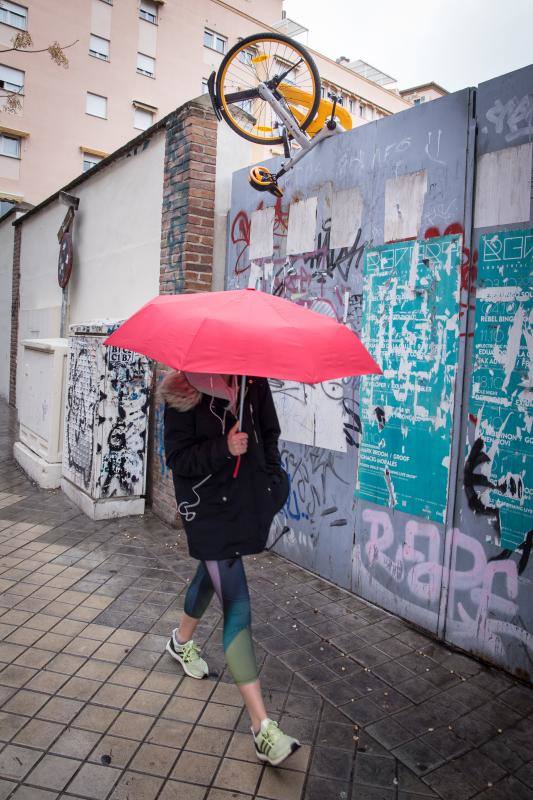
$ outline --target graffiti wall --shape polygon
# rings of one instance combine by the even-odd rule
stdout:
[[[311,152],[285,180],[283,199],[257,194],[248,186],[246,170],[234,174],[226,275],[226,288],[249,286],[278,295],[335,318],[358,333],[383,369],[383,376],[341,379],[312,387],[273,379],[271,385],[282,428],[281,455],[292,485],[288,502],[274,523],[271,540],[283,555],[454,643],[521,674],[532,676],[530,642],[533,610],[526,597],[530,588],[531,508],[531,277],[533,256],[531,222],[531,121],[533,68],[471,90],[465,90],[330,139]]]
[[[476,100],[476,172],[472,246],[472,281],[467,312],[468,324],[461,432],[454,440],[464,460],[457,491],[451,539],[450,590],[442,623],[448,640],[507,667],[520,676],[533,679],[533,622],[531,545],[533,540],[532,399],[533,315],[531,298],[533,269],[533,221],[532,210],[533,66],[479,85]]]
[[[140,496],[144,494],[148,413],[151,379],[151,368],[147,359],[132,352],[102,345],[104,337],[99,330],[86,330],[82,325],[83,331],[69,338],[69,366],[66,393],[65,426],[65,443],[63,451],[63,477],[94,499],[99,500]]]
[[[367,250],[364,265],[364,289],[362,338],[383,370],[383,375],[369,377],[361,382],[360,402],[363,425],[357,476],[356,493],[358,497],[437,522],[444,522],[446,515],[455,385],[459,336],[461,237],[457,235],[389,244]],[[422,460],[426,464],[422,474],[419,468]]]

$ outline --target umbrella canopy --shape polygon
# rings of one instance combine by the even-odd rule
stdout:
[[[316,383],[340,377],[381,373],[380,369],[358,338],[350,329],[330,318],[279,297],[251,289],[230,291],[158,296],[146,304],[106,339],[105,344],[136,351],[176,369],[190,372],[251,375],[310,383]]]

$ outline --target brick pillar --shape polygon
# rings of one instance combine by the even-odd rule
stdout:
[[[20,302],[20,256],[22,232],[22,224],[14,225],[14,242],[12,276],[11,326],[10,355],[10,373],[9,402],[11,406],[16,406],[16,388],[18,343],[19,312]]]
[[[189,103],[177,110],[168,121],[166,131],[161,238],[160,279],[160,293],[185,293],[211,290],[214,235],[214,222],[217,122],[213,112],[203,99]],[[153,511],[168,522],[176,523],[176,506],[171,474],[165,465],[163,431],[163,409],[156,394],[154,416],[151,478]],[[159,364],[156,373],[156,385],[164,377],[165,367]]]

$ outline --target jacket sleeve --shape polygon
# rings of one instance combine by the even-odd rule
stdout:
[[[265,459],[268,472],[274,474],[279,474],[281,467],[281,459],[278,444],[279,437],[281,432],[277,414],[268,381],[265,379],[261,380],[260,399],[260,426],[264,449]]]
[[[195,419],[194,410],[183,412],[179,412],[166,405],[164,416],[164,437],[166,464],[175,473],[183,477],[201,477],[215,473],[222,469],[231,455],[228,449],[226,437],[222,435],[218,437],[204,441],[199,441],[195,433]]]

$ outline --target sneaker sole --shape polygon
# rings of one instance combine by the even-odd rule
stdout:
[[[180,664],[184,671],[186,675],[194,679],[202,680],[204,678],[208,676],[206,674],[200,677],[192,673],[188,670],[187,665],[180,657],[171,647],[171,640],[168,640],[166,647],[166,652],[175,660]]]
[[[291,748],[289,752],[276,760],[271,760],[267,755],[260,753],[256,748],[256,753],[258,760],[264,763],[267,763],[272,766],[278,766],[291,756],[295,752],[300,748],[301,744],[298,742],[294,742],[291,746]]]

